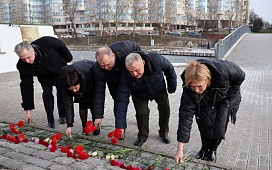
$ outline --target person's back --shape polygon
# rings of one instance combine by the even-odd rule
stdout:
[[[73,103],[79,103],[79,112],[83,130],[85,128],[88,116],[88,108],[93,113],[92,108],[93,110],[93,95],[94,73],[94,68],[95,62],[88,60],[81,60],[73,63],[62,68],[59,75],[59,82],[62,89],[64,103],[64,107],[67,121],[67,128],[66,132],[71,138],[72,134],[72,129],[74,121],[74,108]],[[98,130],[94,132],[94,135],[98,135],[100,131]]]
[[[43,99],[45,110],[47,114],[48,123],[48,127],[53,128],[55,127],[54,120],[53,112],[54,108],[54,97],[52,94],[52,86],[56,86],[57,90],[57,100],[59,112],[60,120],[61,125],[65,123],[64,111],[62,109],[62,105],[63,103],[61,94],[58,90],[58,74],[61,68],[73,59],[72,55],[64,43],[60,40],[55,37],[47,37],[42,37],[36,40],[30,44],[29,42],[25,41],[20,43],[16,45],[14,50],[20,58],[17,64],[17,69],[19,70],[21,82],[20,84],[22,100],[22,106],[26,112],[26,118],[28,122],[32,121],[30,110],[34,110],[34,96],[33,77],[37,76],[39,83],[40,81],[43,91]]]
[[[141,51],[140,45],[134,42],[129,40],[124,40],[126,41],[121,41],[114,43],[107,47],[103,47],[99,48],[96,52],[96,58],[95,73],[94,96],[94,118],[97,119],[96,125],[102,125],[102,120],[104,113],[106,83],[108,87],[113,100],[115,100],[118,87],[119,83],[120,76],[124,69],[124,65],[125,57],[129,54],[135,51]]]

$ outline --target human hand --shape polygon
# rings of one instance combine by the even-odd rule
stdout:
[[[120,129],[121,131],[122,137],[124,134],[124,129]]]
[[[183,161],[183,150],[178,150],[175,155],[174,158],[175,162],[178,163],[182,163]]]
[[[70,127],[68,127],[66,131],[66,133],[71,139],[72,135],[72,128]]]
[[[102,123],[102,119],[95,119],[94,124],[95,126],[100,128],[101,130]]]
[[[32,119],[31,112],[30,110],[26,110],[26,118],[25,116],[26,122],[31,123],[32,123]]]

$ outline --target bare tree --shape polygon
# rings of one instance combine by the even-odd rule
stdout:
[[[236,7],[237,4],[235,0],[231,0],[233,1],[230,1],[226,3],[225,4],[225,8],[223,8],[228,10],[224,11],[224,14],[225,16],[228,20],[229,34],[230,32],[230,28],[233,26],[232,21],[234,17],[237,13],[235,12],[237,12],[237,8],[240,8],[238,7],[240,6]]]
[[[101,23],[102,27],[100,35],[101,33],[102,37],[105,31],[105,27],[107,26],[108,28],[108,24],[110,20],[111,14],[110,15],[111,9],[109,8],[112,8],[109,3],[108,1],[102,0],[100,1],[99,2],[100,9],[99,7],[96,14],[97,21]]]
[[[71,26],[73,30],[73,33],[77,39],[77,34],[74,21],[75,17],[76,9],[78,5],[78,1],[77,0],[73,1],[75,0],[64,0],[64,11],[67,13],[69,22],[71,23]]]
[[[127,16],[130,5],[130,1],[128,0],[114,0],[116,1],[111,1],[112,4],[111,5],[110,11],[109,15],[111,20],[113,20],[115,28],[115,32],[117,32],[120,22],[121,23],[126,19],[128,19]],[[117,34],[115,34],[116,36],[117,38]]]
[[[132,0],[131,7],[131,18],[133,21],[133,40],[135,36],[135,29],[137,24],[140,23],[144,23],[142,22],[146,20],[146,17],[148,13],[148,8],[147,3],[144,3],[143,0]]]
[[[217,0],[216,2],[212,2],[211,1],[209,10],[207,14],[208,19],[211,21],[208,26],[209,27],[213,29],[215,26],[216,22],[220,16],[221,15],[221,11],[218,10],[218,5]]]
[[[243,15],[242,17],[243,2],[239,0],[235,0],[234,4],[235,3],[234,7],[235,5],[235,14],[236,14],[234,18],[235,24],[237,26],[241,25],[239,24],[242,23]]]

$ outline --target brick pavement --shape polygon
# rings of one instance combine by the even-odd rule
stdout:
[[[230,124],[226,135],[226,140],[222,142],[218,149],[218,157],[217,164],[222,165],[251,170],[264,169],[272,169],[272,127],[270,123],[272,118],[270,116],[272,108],[270,103],[272,99],[271,79],[272,69],[271,71],[272,34],[248,34],[241,40],[228,56],[227,60],[233,61],[243,68],[246,74],[246,79],[242,86],[242,102],[237,117],[236,125]],[[178,88],[176,93],[170,95],[171,108],[170,129],[169,135],[172,140],[171,144],[166,145],[162,143],[158,135],[158,114],[155,102],[150,102],[150,134],[148,140],[142,148],[148,150],[171,155],[175,154],[177,146],[176,137],[178,113],[181,91],[181,81],[178,77]],[[18,72],[0,74],[0,85],[1,89],[0,94],[0,120],[11,122],[16,122],[24,117],[25,113],[20,106],[21,100],[19,86],[19,76]],[[35,79],[35,101],[36,109],[32,112],[35,124],[40,127],[45,128],[47,124],[46,118],[41,97],[41,88]],[[129,105],[127,121],[128,125],[126,132],[127,138],[119,144],[129,147],[133,147],[132,143],[137,137],[137,129],[135,117],[135,112],[132,104]],[[93,138],[106,138],[107,133],[113,129],[114,125],[114,118],[112,110],[113,101],[107,92],[105,114],[101,135]],[[200,139],[196,124],[194,122],[190,142],[185,146],[184,151],[190,157],[194,157],[200,148]],[[76,105],[75,121],[73,133],[81,133],[81,125],[79,117],[77,113],[78,108]],[[61,132],[65,132],[66,126],[56,123],[56,129]],[[184,67],[175,67],[178,76],[183,71]],[[58,121],[57,113],[54,120]]]

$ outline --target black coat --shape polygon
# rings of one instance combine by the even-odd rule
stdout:
[[[19,70],[20,74],[21,83],[20,84],[22,99],[22,107],[26,110],[30,110],[34,109],[34,88],[33,84],[34,82],[33,77],[37,75],[38,81],[42,84],[56,86],[58,82],[58,76],[60,69],[73,59],[72,55],[66,46],[62,41],[58,39],[53,37],[46,36],[38,39],[31,43],[34,49],[36,54],[35,56],[35,60],[33,64],[28,64],[23,62],[20,58],[17,64],[17,69]]]
[[[75,62],[71,65],[64,66],[61,70],[59,74],[59,79],[63,78],[62,77],[66,78],[68,74],[69,69],[73,69],[79,74],[81,78],[80,87],[80,91],[76,93],[73,92],[67,89],[62,88],[62,92],[64,104],[65,113],[66,115],[67,127],[73,127],[74,119],[74,113],[73,96],[75,99],[75,103],[87,102],[92,102],[93,98],[93,87],[94,79],[93,81],[94,75],[94,68],[95,62],[93,61],[85,60],[81,60],[76,62]]]
[[[181,101],[179,111],[179,123],[177,135],[177,141],[186,143],[189,141],[192,122],[193,122],[193,117],[195,114],[198,127],[200,132],[212,138],[217,139],[224,139],[226,130],[230,114],[233,122],[235,124],[236,115],[241,99],[240,87],[245,78],[245,74],[242,69],[232,62],[214,59],[206,60],[202,59],[198,61],[206,65],[209,69],[211,73],[211,85],[205,90],[203,94],[197,94],[193,91],[185,86],[183,88],[183,92],[181,97]],[[181,76],[181,77],[185,85],[184,71]]]
[[[109,47],[115,55],[116,56],[115,65],[111,71],[107,71],[103,69],[101,69],[98,63],[96,63],[95,68],[95,74],[94,95],[94,105],[93,118],[95,119],[99,118],[103,118],[104,113],[105,95],[106,83],[108,87],[111,95],[113,99],[115,99],[117,90],[118,89],[119,81],[120,76],[123,71],[125,66],[124,63],[126,56],[131,53],[137,51],[141,51],[141,49],[139,45],[134,42],[129,40],[124,40],[126,41],[121,41],[114,43],[111,45]]]
[[[157,53],[151,53],[147,54],[143,52],[138,52],[141,56],[145,63],[144,68],[144,72],[141,78],[139,79],[132,77],[126,69],[121,76],[117,94],[115,112],[116,120],[115,124],[117,128],[126,128],[126,117],[127,109],[129,102],[129,96],[132,95],[142,98],[152,100],[164,91],[168,90],[169,93],[173,93],[176,91],[177,81],[177,77],[173,65],[164,57]],[[164,75],[165,75],[167,83],[167,88],[165,82]]]

